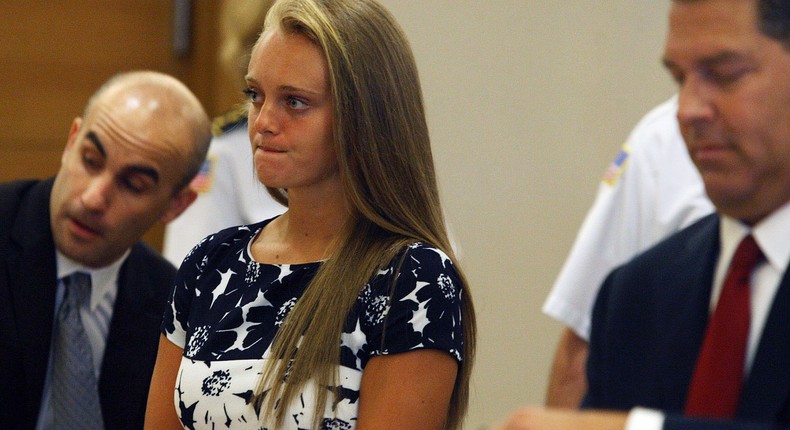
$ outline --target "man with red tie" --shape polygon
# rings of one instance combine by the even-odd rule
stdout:
[[[580,411],[534,408],[520,409],[501,426],[505,429],[667,429],[769,429],[790,425],[790,277],[787,271],[790,259],[790,3],[786,0],[673,0],[663,62],[679,85],[678,120],[689,154],[702,176],[706,192],[718,211],[663,241],[610,274],[604,282],[594,306],[587,373],[589,386],[582,407],[595,409]]]

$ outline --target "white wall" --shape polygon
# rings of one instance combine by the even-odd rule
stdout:
[[[470,280],[477,308],[479,343],[467,428],[480,429],[500,419],[519,404],[543,402],[550,363],[561,326],[539,311],[596,191],[598,179],[634,124],[648,109],[672,95],[675,86],[659,65],[669,0],[381,0],[400,21],[411,41],[420,71],[445,210],[461,252],[462,264]]]

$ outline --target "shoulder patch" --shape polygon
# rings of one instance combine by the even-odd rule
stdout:
[[[211,131],[214,136],[220,136],[232,129],[243,124],[246,125],[248,110],[246,103],[239,103],[230,110],[223,114],[213,119],[211,127]]]
[[[204,193],[210,190],[213,184],[213,179],[214,173],[212,157],[207,157],[197,174],[190,183],[190,188],[198,193]]]
[[[610,186],[614,186],[619,180],[622,174],[627,167],[630,153],[630,147],[625,143],[621,148],[621,149],[610,164],[603,175],[602,182],[603,182]]]

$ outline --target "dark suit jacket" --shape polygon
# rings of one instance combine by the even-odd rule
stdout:
[[[50,349],[57,285],[55,252],[49,220],[49,201],[53,180],[44,181],[22,181],[0,185],[0,428],[34,429],[39,411]],[[119,272],[118,291],[99,380],[100,399],[105,426],[109,429],[142,429],[149,384],[158,346],[160,324],[175,271],[174,267],[145,245],[137,243]]]
[[[790,275],[785,271],[765,325],[749,376],[743,388],[737,414],[738,423],[706,422],[688,419],[682,416],[688,388],[707,324],[711,290],[719,248],[719,219],[717,215],[710,215],[667,239],[611,273],[604,282],[594,307],[588,364],[589,389],[583,407],[627,410],[636,406],[660,409],[668,413],[664,429],[765,429],[790,423]],[[745,423],[762,423],[751,427]]]

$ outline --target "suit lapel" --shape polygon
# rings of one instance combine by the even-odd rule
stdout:
[[[130,414],[136,414],[138,409],[144,409],[148,381],[153,363],[148,363],[156,357],[157,344],[156,339],[149,336],[152,331],[157,333],[162,319],[162,306],[157,304],[151,288],[158,287],[145,273],[146,262],[142,259],[139,245],[135,245],[119,273],[118,284],[118,292],[109,331],[99,382],[100,396],[106,425],[110,428],[112,423],[123,424]]]
[[[786,269],[782,280],[771,307],[755,357],[750,374],[744,386],[738,411],[738,418],[758,420],[774,421],[787,406],[790,395],[790,368],[787,364],[787,354],[790,347],[790,272]]]
[[[663,333],[657,352],[658,368],[662,370],[661,381],[661,403],[671,411],[681,412],[685,405],[688,388],[707,324],[712,281],[719,248],[718,217],[713,216],[708,223],[687,240],[677,254],[669,257],[675,260],[661,276],[656,286],[659,309],[666,313],[661,320],[667,325],[658,332]]]
[[[9,250],[8,261],[9,284],[13,306],[16,311],[17,324],[20,334],[19,339],[25,368],[27,385],[26,390],[27,404],[38,411],[48,362],[53,324],[56,289],[56,272],[55,249],[52,239],[49,216],[49,201],[52,185],[52,179],[34,186],[20,206],[11,235],[12,245]]]

